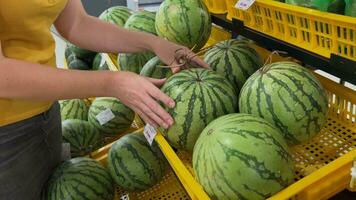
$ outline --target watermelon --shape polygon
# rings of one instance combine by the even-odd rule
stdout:
[[[193,154],[193,167],[197,180],[212,199],[228,199],[245,200],[249,199],[260,200],[264,200],[292,183],[294,179],[294,167],[292,158],[287,144],[282,135],[277,128],[263,119],[249,114],[231,114],[219,118],[210,123],[203,131],[196,143]]]
[[[46,199],[51,200],[75,200],[79,199],[92,200],[112,200],[114,197],[114,183],[108,171],[96,161],[92,159],[88,158],[79,157],[67,161],[63,163],[58,167],[56,168],[54,172],[50,178],[46,187]]]
[[[274,124],[284,135],[288,143],[293,144],[298,144],[309,140],[319,132],[326,122],[328,107],[328,98],[325,90],[317,79],[313,75],[310,71],[295,63],[291,62],[277,62],[272,64],[265,66],[252,75],[246,82],[240,93],[239,106],[241,112],[253,114],[261,117]]]
[[[168,166],[166,160],[156,142],[153,142],[152,146],[149,145],[143,134],[140,132],[126,135],[113,144],[108,155],[108,168],[115,182],[125,190],[132,191],[141,191],[150,188],[161,180],[165,173]]]
[[[135,13],[130,16],[126,22],[124,27],[127,29],[137,31],[149,33],[154,35],[158,35],[156,34],[155,23],[155,18],[156,14],[152,12],[147,11],[143,10],[145,11],[140,11]]]
[[[67,62],[70,62],[69,57],[73,55],[74,55],[74,54],[68,46],[65,48],[65,58]]]
[[[59,101],[60,106],[61,110],[61,117],[62,121],[69,119],[74,119],[87,120],[88,118],[88,107],[84,101],[85,100],[77,99],[71,99],[69,100],[63,100]]]
[[[213,70],[218,72],[225,76],[232,84],[238,93],[248,78],[263,65],[262,59],[259,55],[254,49],[250,47],[248,43],[239,41],[234,39],[223,41],[213,46],[211,49],[206,52],[204,60],[207,64],[208,63]]]
[[[237,108],[237,96],[233,87],[226,78],[214,71],[200,68],[195,68],[182,71],[170,77],[163,86],[161,90],[177,102],[175,108],[165,108],[170,115],[174,118],[175,123],[168,129],[161,130],[172,146],[177,148],[191,151],[192,150],[197,139],[203,129],[213,120],[223,115],[236,112]]]
[[[77,70],[90,70],[91,68],[89,64],[85,61],[73,55],[73,58],[71,55],[69,58],[70,62],[67,63],[68,67],[68,69]]]
[[[102,13],[100,14],[99,19],[119,26],[119,27],[123,27],[130,16],[132,12],[129,8],[122,6],[115,6],[106,10]]]
[[[166,78],[172,75],[172,72],[170,68],[164,68],[161,66],[167,66],[162,62],[160,61],[159,57],[156,56],[147,62],[143,67],[140,73],[140,75],[147,77],[159,79]]]
[[[110,136],[114,136],[124,131],[130,127],[134,119],[135,114],[132,110],[120,102],[118,99],[110,97],[103,97],[99,98],[96,98],[92,103],[89,109],[88,117],[88,121],[97,129],[104,135]],[[104,124],[100,124],[97,118],[98,114],[103,114],[104,111],[115,116],[110,120]]]
[[[96,54],[96,52],[95,52],[81,48],[73,44],[68,44],[68,48],[79,58],[83,60],[89,64],[91,64],[91,63],[93,60]]]
[[[210,35],[212,26],[211,19],[210,15],[207,8],[204,3],[200,0],[165,0],[160,6],[158,11],[156,15],[156,23],[155,23],[157,34],[162,37],[185,46],[189,48],[195,48],[192,50],[196,51],[202,48],[208,40]]]
[[[100,147],[101,143],[101,135],[89,122],[81,120],[75,119],[69,119],[62,122],[62,137],[63,141],[70,144],[71,157],[75,157],[82,156],[86,155]]]
[[[122,71],[128,71],[133,72],[139,74],[143,67],[150,59],[154,57],[154,54],[150,52],[146,52],[142,53],[125,53],[127,54],[122,53],[118,55],[118,62],[120,67]]]
[[[100,53],[98,53],[95,57],[93,63],[92,69],[95,70],[110,70],[109,67],[105,61],[102,57]]]
[[[127,29],[137,31],[149,33],[155,35],[156,35],[155,24],[155,13],[150,12],[146,11],[139,11],[139,12],[132,14],[126,22],[124,27]],[[139,74],[142,68],[150,59],[154,57],[154,54],[150,52],[144,52],[140,53],[122,53],[118,55],[118,62],[121,69],[121,70],[126,71],[130,71]]]

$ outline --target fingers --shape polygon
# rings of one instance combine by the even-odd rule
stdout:
[[[153,87],[148,90],[149,95],[153,97],[155,99],[161,102],[168,107],[173,108],[175,107],[175,103],[173,99],[172,99],[167,95],[157,88],[155,87]]]
[[[197,65],[207,69],[210,69],[209,65],[200,58],[201,57],[195,56],[192,60],[192,62],[196,63]]]
[[[139,109],[134,109],[134,112],[138,114],[142,119],[144,122],[149,124],[153,126],[154,128],[158,128],[159,126],[156,122],[149,118],[144,112]]]
[[[168,114],[166,110],[165,110],[153,99],[149,96],[145,97],[144,97],[143,101],[147,107],[144,108],[147,110],[144,110],[150,113],[145,113],[152,119],[161,126],[165,128],[167,128],[173,124],[173,118]]]

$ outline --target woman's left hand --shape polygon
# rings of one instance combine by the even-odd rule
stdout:
[[[171,67],[173,73],[176,73],[180,71],[182,67],[180,62],[179,64],[179,60],[185,57],[191,58],[190,63],[194,66],[199,66],[203,68],[209,68],[209,65],[196,55],[189,49],[188,48],[174,43],[161,38],[158,38],[152,45],[152,49],[154,52],[161,60],[163,62]]]

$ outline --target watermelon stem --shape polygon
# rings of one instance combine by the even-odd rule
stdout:
[[[262,73],[266,73],[271,67],[271,65],[273,61],[273,56],[275,55],[280,56],[282,54],[287,54],[287,52],[283,51],[274,50],[267,58],[263,66],[260,70]]]

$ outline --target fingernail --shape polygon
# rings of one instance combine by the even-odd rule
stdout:
[[[170,107],[173,108],[175,107],[175,102],[173,101],[172,100],[169,104]]]
[[[173,119],[169,119],[168,122],[169,125],[173,125],[174,122]]]
[[[169,126],[165,123],[163,123],[163,126],[166,130],[168,127]]]

